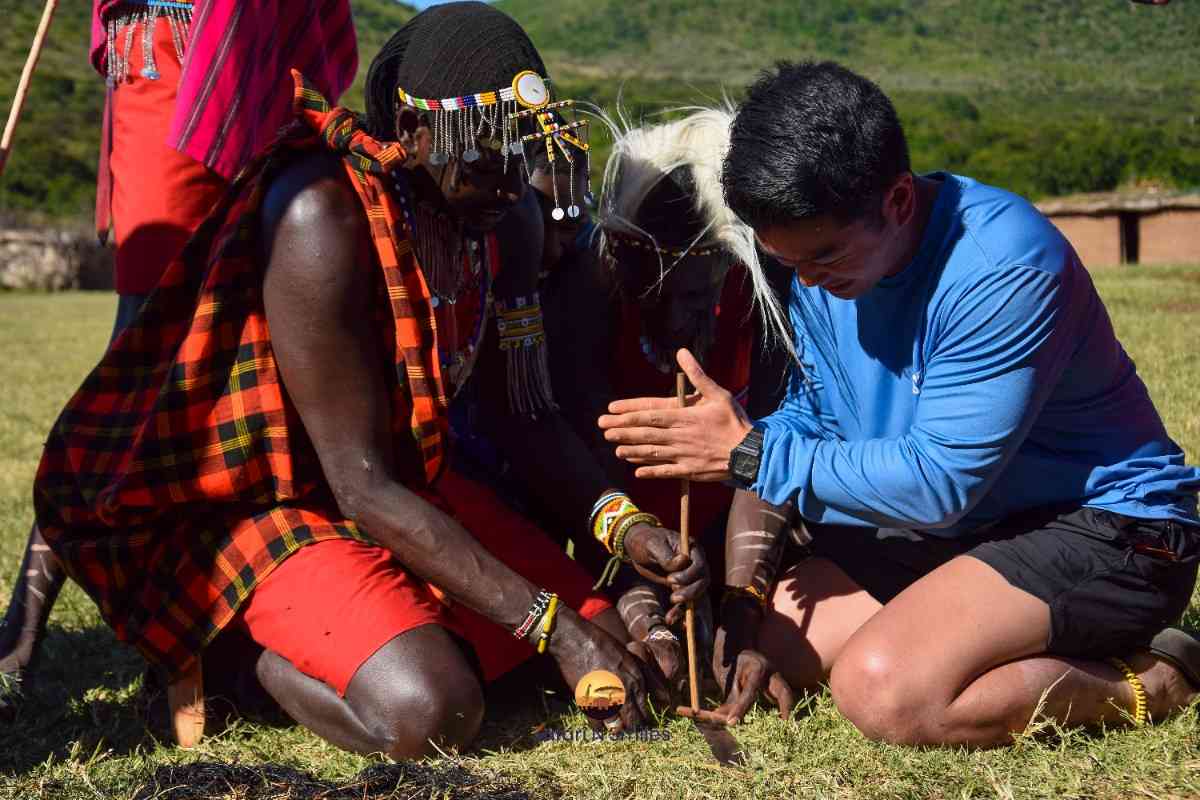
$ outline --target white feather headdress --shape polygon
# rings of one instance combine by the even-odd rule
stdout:
[[[729,145],[734,109],[728,99],[717,108],[693,107],[676,110],[692,112],[681,119],[634,128],[619,108],[616,119],[600,112],[596,116],[610,129],[614,146],[604,169],[598,221],[601,253],[607,250],[610,235],[641,239],[659,252],[660,282],[667,271],[687,257],[669,252],[636,222],[643,202],[658,183],[680,167],[689,167],[694,185],[694,207],[698,217],[706,223],[697,238],[683,246],[685,252],[717,245],[732,259],[744,264],[752,278],[755,304],[764,321],[761,333],[768,344],[780,343],[795,357],[787,316],[771,288],[758,257],[754,234],[725,204],[721,182],[722,164]]]

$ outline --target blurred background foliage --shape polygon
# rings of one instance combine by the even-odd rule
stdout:
[[[917,170],[948,169],[1003,186],[1033,198],[1139,186],[1200,187],[1200,4],[1177,1],[1165,7],[1147,7],[1120,0],[837,0],[652,0],[638,4],[614,0],[501,0],[498,5],[524,24],[545,56],[559,96],[592,100],[612,111],[618,99],[634,121],[673,107],[737,96],[758,70],[778,59],[831,58],[867,74],[891,94],[905,124]],[[92,208],[103,83],[88,65],[89,4],[74,2],[59,7],[0,189],[0,214],[39,220],[87,220]],[[6,112],[41,10],[37,0],[0,0],[0,114]],[[342,103],[362,109],[362,76],[378,47],[414,10],[389,0],[351,0],[360,39],[360,77]],[[597,130],[597,161],[608,150]]]

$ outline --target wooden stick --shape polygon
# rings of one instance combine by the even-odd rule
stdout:
[[[201,662],[198,657],[192,667],[175,678],[168,686],[167,695],[173,730],[178,745],[185,749],[193,748],[200,742],[203,736],[206,719],[205,700]]]
[[[30,52],[26,60],[17,88],[3,134],[0,138],[0,175],[2,175],[10,151],[15,128],[27,96],[32,74],[38,61],[58,0],[47,0]]]
[[[685,624],[689,677],[691,710],[699,711],[699,686],[697,674],[694,605],[689,601],[685,608]],[[690,480],[684,477],[681,481],[680,512],[680,527],[681,549],[683,553],[690,553],[689,520],[690,494]],[[676,395],[681,408],[686,406],[686,394],[687,380],[684,372],[677,372]]]

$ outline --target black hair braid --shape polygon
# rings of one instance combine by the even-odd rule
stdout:
[[[397,101],[396,88],[396,77],[400,64],[404,58],[412,32],[410,22],[398,30],[383,46],[370,65],[365,83],[366,127],[372,137],[382,140],[392,140],[395,136],[395,110]]]
[[[541,57],[526,33],[511,17],[483,2],[456,2],[431,7],[411,19],[386,43],[369,68],[366,85],[367,123],[370,134],[376,138],[391,139],[395,134],[396,88],[402,88],[414,96],[430,99],[438,99],[494,90],[510,85],[516,74],[524,70],[531,70],[544,77],[548,77]]]

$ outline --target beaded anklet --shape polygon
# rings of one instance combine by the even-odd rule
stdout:
[[[1146,695],[1144,685],[1137,673],[1124,661],[1118,658],[1109,658],[1107,662],[1122,673],[1124,678],[1132,688],[1134,696],[1134,707],[1132,715],[1134,725],[1139,727],[1146,724],[1148,717]]]

